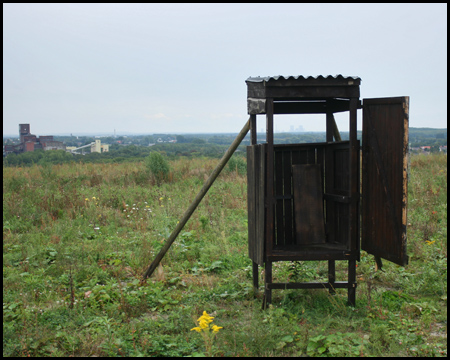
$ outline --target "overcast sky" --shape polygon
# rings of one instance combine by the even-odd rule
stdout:
[[[410,127],[447,128],[447,4],[3,4],[3,131],[5,135],[17,135],[19,123],[29,123],[32,134],[45,135],[95,133],[166,133],[239,132],[248,118],[246,106],[246,79],[251,76],[300,75],[306,76],[331,75],[357,76],[361,78],[361,98],[400,96],[410,96]],[[325,131],[324,116],[275,116],[275,128],[279,131],[289,131],[290,127],[302,126],[305,131]],[[337,117],[339,129],[348,131],[348,115]],[[264,127],[264,116],[258,116],[258,131]],[[362,122],[358,111],[358,129]]]

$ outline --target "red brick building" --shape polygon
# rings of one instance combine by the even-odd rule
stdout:
[[[20,144],[8,145],[4,145],[4,154],[6,155],[10,153],[16,153],[16,154],[24,152],[32,151],[40,149],[47,150],[66,150],[66,147],[64,143],[59,141],[55,141],[51,135],[37,137],[36,135],[30,133],[30,124],[19,124]]]

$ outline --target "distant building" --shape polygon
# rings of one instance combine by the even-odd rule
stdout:
[[[97,138],[94,142],[81,146],[76,147],[74,146],[66,147],[66,151],[71,153],[74,154],[80,154],[76,151],[81,150],[83,151],[80,153],[84,155],[83,149],[90,147],[90,153],[95,153],[95,152],[99,153],[108,152],[109,150],[109,145],[107,144],[101,144],[101,140]]]
[[[30,133],[30,124],[19,124],[20,144],[4,145],[4,155],[11,153],[15,153],[17,154],[25,152],[32,151],[40,149],[45,150],[66,150],[66,147],[64,143],[59,141],[55,141],[51,135],[37,137],[36,135]]]
[[[96,153],[108,152],[109,150],[109,145],[107,144],[102,145],[101,142],[101,140],[94,140],[96,141],[91,144],[91,153],[98,152]]]

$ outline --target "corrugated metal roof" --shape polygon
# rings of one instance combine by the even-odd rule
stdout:
[[[245,81],[248,82],[267,82],[276,81],[280,79],[283,80],[291,80],[289,79],[298,80],[313,80],[324,79],[331,80],[329,79],[351,80],[362,80],[358,77],[354,76],[346,77],[340,74],[339,74],[335,76],[327,75],[329,76],[324,76],[320,75],[315,77],[311,76],[306,77],[302,75],[294,76],[288,76],[286,77],[281,75],[275,76],[259,77],[261,76],[255,77],[250,77]]]

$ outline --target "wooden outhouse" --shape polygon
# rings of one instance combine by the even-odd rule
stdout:
[[[253,285],[258,288],[258,266],[264,266],[264,292],[265,304],[270,303],[272,289],[328,288],[331,293],[337,288],[348,288],[348,303],[355,306],[356,274],[356,263],[360,258],[361,249],[373,254],[380,267],[382,258],[400,265],[406,265],[408,261],[406,250],[406,222],[408,155],[408,119],[409,97],[380,98],[360,100],[360,78],[339,75],[311,77],[297,76],[251,77],[246,80],[248,93],[247,99],[250,118],[251,145],[247,147],[248,193],[248,233],[249,255],[253,262]],[[318,143],[284,144],[274,144],[274,116],[283,114],[323,114],[326,127],[326,141]],[[277,283],[272,282],[272,263],[279,261],[305,261],[309,260],[328,261],[328,282],[298,283],[287,282]],[[339,112],[349,112],[349,139],[342,142],[333,114]],[[335,260],[348,261],[348,275],[346,281],[336,281]],[[257,115],[265,115],[266,127],[266,139],[262,144],[257,141]],[[362,108],[362,145],[357,138],[357,110]]]

